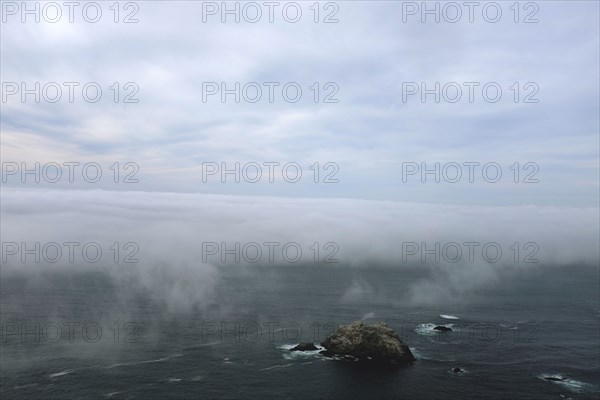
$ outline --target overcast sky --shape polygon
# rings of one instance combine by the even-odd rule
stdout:
[[[455,24],[444,20],[457,19],[456,8],[440,8],[440,23],[431,14],[423,24],[420,3],[364,1],[321,3],[317,24],[311,2],[298,2],[303,16],[294,24],[296,8],[282,1],[273,11],[273,22],[269,23],[269,8],[258,1],[263,16],[255,24],[244,20],[255,18],[256,8],[240,6],[240,23],[230,14],[222,24],[221,3],[142,1],[120,6],[117,24],[111,3],[101,3],[102,17],[94,24],[95,9],[81,5],[73,10],[73,22],[69,22],[69,9],[59,1],[62,16],[56,24],[56,7],[40,5],[40,23],[34,22],[34,15],[23,15],[21,2],[2,2],[2,157],[5,187],[22,187],[20,171],[12,175],[13,164],[96,162],[102,166],[103,180],[90,184],[77,175],[72,184],[64,176],[57,184],[35,184],[30,176],[25,186],[51,186],[56,188],[160,191],[296,197],[337,197],[449,204],[585,206],[598,206],[599,63],[598,2],[588,1],[539,1],[526,8],[522,1],[517,24],[511,2],[498,2],[503,14],[497,23],[487,22],[495,18],[496,7],[483,8],[485,1],[473,10],[473,23],[469,22],[469,9],[460,2],[462,15]],[[232,174],[224,184],[219,172],[203,177],[203,162],[205,175],[224,162],[230,168],[256,161],[263,168],[261,181],[235,183]],[[254,104],[244,99],[256,96],[253,85],[237,104],[231,94],[222,103],[220,94],[206,94],[224,81],[229,89],[255,81],[263,89],[262,98]],[[437,104],[432,93],[422,103],[420,93],[409,96],[407,82],[426,83],[428,89],[454,82],[463,89],[462,98],[455,103],[445,100],[456,97],[455,85],[448,86]],[[449,165],[437,184],[430,174],[422,184],[420,172],[402,177],[408,168],[436,165]],[[481,166],[474,166],[474,183],[469,183],[467,162],[494,163],[486,178],[493,180],[499,165],[503,177],[493,184],[482,177]],[[293,162],[302,168],[302,178],[295,184],[282,179],[281,166]],[[84,100],[80,89],[88,82],[98,83],[103,94],[96,104]],[[283,98],[282,86],[294,81],[303,91],[296,104]],[[503,94],[497,103],[484,99],[481,87],[495,81]],[[23,81],[30,90],[40,81],[41,100],[36,104],[34,94],[21,98]],[[265,162],[279,162],[271,184]],[[43,86],[54,81],[62,88],[62,98],[53,104],[56,86]],[[111,165],[120,162],[119,184],[114,184]],[[122,183],[125,174],[134,171],[139,183]],[[124,103],[124,97],[137,89],[137,103]],[[462,176],[458,183],[449,183],[456,175],[455,163],[461,164]],[[72,103],[65,82],[77,82]],[[465,82],[477,82],[472,103]],[[271,104],[267,82],[277,82]],[[114,83],[119,82],[119,102],[114,100]],[[315,183],[315,162],[319,162],[319,183]],[[319,89],[319,102],[314,103],[315,81]],[[255,168],[248,166],[246,178],[255,176]],[[514,101],[516,81],[519,89],[519,102]],[[338,102],[323,102],[328,93]],[[520,171],[515,184],[515,161]],[[137,23],[122,23],[127,16]],[[523,182],[527,176],[540,182]],[[327,175],[335,182],[323,183]],[[294,87],[286,93],[293,99]],[[292,168],[286,178],[296,176]],[[338,23],[322,23],[327,18]]]

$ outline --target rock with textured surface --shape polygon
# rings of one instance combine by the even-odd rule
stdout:
[[[319,349],[311,342],[305,343],[307,342],[302,342],[289,350],[292,351],[314,351]]]
[[[403,343],[398,335],[392,329],[382,322],[372,325],[367,325],[360,321],[356,321],[349,325],[342,325],[321,344],[326,350],[322,352],[324,355],[331,356],[337,355],[344,356],[350,356],[362,361],[367,361],[385,364],[389,363],[393,364],[410,363],[416,360],[407,345]]]

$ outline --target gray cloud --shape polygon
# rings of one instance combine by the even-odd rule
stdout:
[[[594,206],[598,204],[598,51],[597,22],[598,4],[594,2],[540,2],[539,24],[514,23],[507,7],[499,24],[485,23],[479,13],[475,23],[419,23],[418,15],[402,24],[402,3],[378,2],[341,2],[338,24],[314,24],[307,13],[300,23],[219,23],[217,17],[201,24],[201,2],[142,2],[136,24],[113,24],[110,13],[98,23],[23,24],[11,18],[2,27],[2,78],[4,82],[98,81],[104,88],[103,100],[92,105],[84,102],[47,104],[10,100],[3,105],[2,132],[2,159],[8,161],[131,161],[139,163],[145,179],[135,190],[355,198],[426,202],[444,202],[456,204]],[[332,188],[313,185],[299,188],[274,186],[198,185],[198,168],[202,161],[293,161],[306,164],[331,161],[339,163],[344,179]],[[495,161],[507,166],[515,162],[538,162],[543,178],[540,184],[525,189],[517,185],[504,186],[500,197],[491,185],[468,185],[457,190],[451,185],[402,185],[398,180],[402,162]],[[296,81],[306,90],[300,103],[202,103],[202,81],[229,82]],[[494,105],[481,100],[454,104],[413,101],[402,103],[402,81],[420,82],[498,82],[504,90],[503,100]],[[312,104],[308,87],[316,82],[336,82],[340,88],[338,104]],[[139,104],[114,104],[108,87],[114,82],[135,82],[140,86]],[[538,104],[514,104],[509,87],[515,82],[536,82],[540,88]]]

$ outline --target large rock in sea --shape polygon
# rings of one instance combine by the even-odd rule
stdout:
[[[356,321],[349,325],[340,325],[336,331],[328,337],[325,340],[321,345],[326,348],[322,353],[327,356],[350,356],[362,361],[366,361],[375,362],[381,364],[403,364],[415,361],[414,357],[407,345],[403,343],[399,336],[392,329],[382,322],[372,325],[367,325],[360,321]]]

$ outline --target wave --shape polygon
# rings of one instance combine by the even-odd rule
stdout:
[[[445,319],[453,320],[457,320],[461,318],[458,317],[453,315],[445,314],[440,314],[439,317]]]
[[[112,392],[105,395],[106,398],[110,398],[116,395],[126,393],[125,391],[114,391],[116,392]]]
[[[106,369],[110,369],[123,366],[128,366],[145,364],[152,363],[163,362],[176,357],[180,357],[184,354],[180,354],[179,353],[175,354],[156,359],[140,361],[139,362],[119,363],[113,364],[102,368]]]
[[[456,360],[452,358],[439,358],[439,356],[436,358],[428,354],[423,352],[419,349],[414,347],[409,347],[410,351],[411,351],[416,359],[419,360],[435,361],[442,362],[455,362]]]
[[[63,371],[55,373],[49,375],[49,378],[54,378],[64,376],[72,373],[76,370],[74,369],[68,369]]]
[[[154,363],[166,361],[172,358],[179,357],[183,356],[183,354],[178,353],[157,359],[147,360],[136,362],[122,363],[118,363],[106,366],[96,365],[86,367],[70,369],[65,370],[55,373],[49,374],[49,378],[53,379],[56,378],[67,375],[80,370],[95,369],[110,369],[124,366],[141,365],[150,363]]]
[[[431,358],[425,355],[419,350],[418,349],[413,347],[409,347],[410,350],[414,357],[418,360],[431,360]]]
[[[598,386],[588,383],[575,380],[568,377],[562,374],[541,374],[536,377],[547,382],[558,384],[575,393],[594,392],[598,391]]]
[[[16,390],[32,387],[38,386],[37,385],[37,383],[29,383],[31,384],[20,385],[14,386],[13,389]]]
[[[418,325],[414,328],[415,332],[422,335],[431,336],[437,335],[442,333],[434,329],[437,326],[442,326],[453,329],[454,324],[445,324],[443,325],[431,323],[423,323]]]
[[[49,375],[49,378],[54,378],[64,376],[72,373],[78,371],[84,370],[102,368],[106,368],[99,365],[93,365],[91,366],[68,369],[60,372],[54,373]]]
[[[370,313],[366,313],[361,319],[361,321],[363,321],[367,319],[375,318],[375,313],[373,312],[368,312]]]
[[[181,350],[185,351],[188,350],[192,350],[208,346],[212,346],[220,344],[223,344],[223,341],[216,341],[214,342],[209,342],[195,345],[186,347]]]
[[[274,365],[270,367],[265,367],[267,368],[260,369],[260,371],[265,371],[277,368],[283,368],[288,367],[294,365],[291,363],[289,364],[280,364]]]

